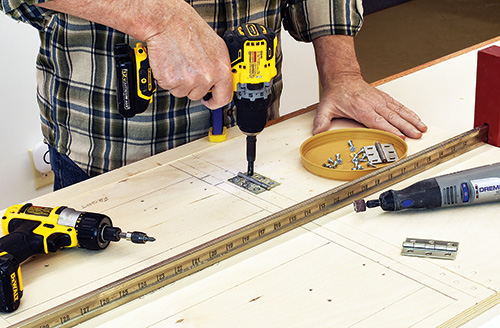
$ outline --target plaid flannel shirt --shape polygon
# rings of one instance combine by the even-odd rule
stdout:
[[[33,5],[46,0],[0,0],[1,9],[12,18],[30,24],[39,30],[41,45],[36,64],[38,85],[37,96],[45,141],[59,152],[68,156],[90,176],[99,174],[183,144],[207,135],[211,122],[211,111],[200,103],[192,101],[187,98],[174,98],[166,90],[158,89],[147,111],[129,119],[122,118],[118,112],[116,101],[116,76],[113,57],[114,44],[125,42],[134,47],[136,40],[114,29],[65,14],[44,9]],[[257,22],[273,28],[279,37],[282,23],[292,36],[299,41],[309,42],[321,36],[334,34],[355,35],[360,29],[362,22],[362,4],[360,0],[188,0],[192,6],[219,35],[246,22]],[[270,118],[277,116],[282,83],[281,78],[281,48],[278,44],[277,59],[278,75],[275,79],[272,96],[273,106]],[[234,125],[233,104],[229,104],[224,109],[225,124]]]

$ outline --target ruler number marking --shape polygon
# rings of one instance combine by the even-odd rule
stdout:
[[[101,307],[106,305],[110,303],[110,301],[109,297],[105,298],[100,300],[100,305]]]
[[[156,281],[159,282],[165,279],[166,277],[165,273],[159,273],[161,274],[157,274],[156,277]]]
[[[119,297],[121,298],[127,296],[129,293],[128,289],[124,289],[124,290],[119,291]]]
[[[90,308],[89,306],[85,306],[87,307],[80,308],[80,312],[82,316],[83,315],[90,312]]]
[[[60,323],[63,324],[70,321],[70,317],[69,315],[65,315],[61,317],[60,318]]]

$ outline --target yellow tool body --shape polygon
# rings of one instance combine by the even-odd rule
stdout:
[[[228,33],[225,39],[231,54],[231,65],[233,77],[233,91],[238,91],[238,84],[256,84],[266,82],[270,82],[277,74],[275,53],[277,45],[277,40],[272,32],[262,25],[254,24],[248,24],[238,27],[235,31]],[[234,38],[242,40],[235,43]],[[231,48],[235,48],[231,53]]]
[[[137,43],[134,49],[135,59],[135,64],[137,83],[138,86],[137,91],[137,95],[142,98],[146,100],[150,103],[152,102],[153,94],[156,90],[156,85],[153,76],[152,71],[150,67],[146,47],[141,43]]]
[[[53,252],[63,248],[79,247],[92,250],[100,250],[106,248],[111,241],[118,241],[123,237],[135,243],[143,243],[156,240],[141,232],[131,232],[123,233],[121,229],[113,226],[110,218],[103,214],[79,211],[63,206],[53,208],[36,206],[29,203],[22,205],[15,205],[8,208],[2,218],[2,228],[4,236],[0,238],[0,312],[12,312],[18,309],[23,292],[23,286],[20,268],[20,264],[32,255]]]
[[[78,245],[76,230],[74,227],[58,224],[59,216],[59,211],[61,207],[52,208],[48,207],[44,207],[30,206],[23,209],[23,205],[14,205],[9,208],[2,219],[2,230],[4,235],[9,234],[9,224],[13,219],[30,221],[38,223],[36,228],[33,231],[34,234],[44,237],[44,254],[49,252],[46,239],[55,234],[63,234],[67,236],[68,243],[63,247],[74,247]]]

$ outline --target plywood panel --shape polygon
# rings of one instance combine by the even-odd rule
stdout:
[[[86,327],[128,325],[154,327],[173,325],[193,327],[317,326],[333,327],[434,326],[456,316],[478,303],[495,296],[500,286],[497,277],[500,269],[495,260],[500,254],[494,246],[499,237],[500,223],[496,218],[499,203],[481,206],[421,212],[385,213],[378,209],[356,214],[348,207],[325,216],[298,229],[82,324]],[[72,249],[45,256],[36,256],[23,265],[25,292],[20,309],[13,314],[1,315],[0,327],[23,319],[109,283],[339,185],[343,182],[313,176],[301,166],[298,150],[301,143],[309,137],[314,113],[310,112],[269,127],[258,138],[256,171],[280,182],[280,186],[262,194],[253,195],[228,183],[226,179],[247,168],[244,154],[245,138],[237,129],[230,129],[228,142],[213,145],[203,139],[32,201],[39,205],[65,205],[109,215],[124,230],[142,230],[158,239],[154,244],[140,245],[122,242],[100,252]],[[471,128],[470,113],[474,107],[469,95],[474,86],[468,72],[457,67],[474,65],[470,53],[382,86],[394,96],[405,98],[405,104],[420,113],[430,127],[422,140],[408,140],[409,152],[413,153]],[[460,242],[459,254],[455,262],[401,257],[399,248],[406,237],[445,239]],[[500,150],[486,145],[470,153],[394,186],[399,188],[432,175],[451,172],[500,160]],[[350,120],[334,120],[332,128],[358,125]],[[448,81],[453,89],[443,87]]]

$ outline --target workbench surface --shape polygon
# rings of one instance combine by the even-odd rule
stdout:
[[[83,323],[81,327],[416,327],[454,326],[482,313],[500,300],[500,265],[496,261],[500,256],[496,246],[500,236],[499,203],[485,205],[425,211],[389,213],[376,208],[357,214],[348,206],[244,252]],[[244,136],[235,128],[229,129],[229,141],[215,144],[202,139],[62,190],[31,200],[35,205],[52,206],[65,205],[76,209],[107,214],[124,231],[139,230],[157,238],[156,242],[144,245],[119,242],[100,252],[70,249],[47,255],[38,255],[22,264],[24,292],[20,309],[13,313],[0,316],[0,327],[5,327],[114,281],[337,186],[343,183],[313,175],[302,168],[298,146],[311,135],[313,112],[308,112],[266,128],[258,137],[255,171],[281,183],[279,187],[255,196],[230,184],[226,180],[246,168]],[[429,128],[421,140],[407,140],[410,155],[472,128],[475,96],[476,50],[472,50],[382,84],[378,87],[419,114]],[[490,145],[483,146],[393,186],[397,190],[424,178],[500,161],[500,150]],[[407,237],[456,241],[460,243],[456,260],[426,259],[400,256],[401,244]],[[332,128],[359,127],[357,123],[347,120],[334,120]]]

